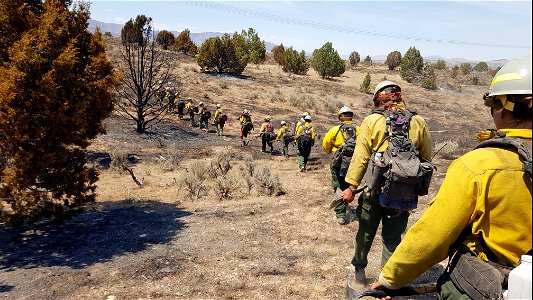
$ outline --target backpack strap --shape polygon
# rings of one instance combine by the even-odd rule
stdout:
[[[339,127],[338,131],[336,133],[333,138],[333,141],[336,141],[336,139],[343,126],[347,124],[342,123]]]
[[[481,143],[477,145],[474,149],[489,147],[499,148],[504,149],[510,148],[515,149],[523,161],[522,171],[532,174],[532,145],[524,140],[519,138],[507,137],[504,132],[499,132],[499,136],[494,137]]]

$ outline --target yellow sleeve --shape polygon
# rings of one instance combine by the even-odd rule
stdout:
[[[432,145],[431,144],[429,131],[426,123],[424,119],[419,115],[415,115],[411,120],[410,129],[409,135],[411,140],[413,141],[413,145],[418,149],[421,156],[427,160],[431,160],[431,154],[432,150],[431,149]]]
[[[334,145],[335,143],[335,136],[336,134],[339,130],[339,126],[334,126],[327,132],[323,139],[322,143],[322,147],[324,151],[326,154],[330,154],[331,152],[336,150],[338,148]]]
[[[296,131],[295,130],[295,135],[297,136],[301,134],[302,134],[303,130],[301,124],[297,124]]]
[[[311,127],[310,132],[311,130],[311,138],[314,140],[316,137],[315,128],[313,127],[315,126]]]
[[[259,132],[262,133],[266,131],[266,123],[262,123],[260,128]]]
[[[213,118],[215,119],[220,115],[221,111],[217,109],[214,114]]]
[[[359,186],[364,176],[371,155],[374,149],[377,149],[378,145],[385,137],[385,116],[378,114],[371,114],[363,120],[363,121],[357,132],[356,144],[353,157],[347,172],[346,179],[345,177],[346,182],[355,186]],[[384,152],[388,144],[388,143],[384,142],[379,150]]]
[[[297,135],[301,134],[300,128],[302,127],[302,122],[300,121],[298,121],[295,127],[295,134]]]
[[[404,238],[384,267],[379,279],[387,286],[395,288],[400,287],[412,281],[424,272],[447,257],[449,248],[472,219],[476,204],[476,186],[480,183],[475,181],[474,177],[469,169],[461,162],[457,160],[450,165],[444,181],[438,193],[430,206],[417,222],[409,229]]]
[[[285,132],[285,127],[283,126],[279,129],[276,139],[276,141],[280,140]]]

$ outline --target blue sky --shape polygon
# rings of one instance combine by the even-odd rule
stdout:
[[[192,32],[240,32],[244,29],[254,28],[262,40],[304,51],[309,55],[326,42],[331,42],[340,55],[345,56],[356,50],[363,59],[367,55],[385,55],[398,49],[403,55],[412,45],[424,56],[438,55],[448,58],[462,58],[480,61],[499,59],[508,59],[532,53],[532,1],[526,1],[328,1],[111,1],[93,0],[91,4],[91,18],[101,22],[122,24],[141,13],[153,18],[155,30],[168,30],[180,32],[187,28]]]

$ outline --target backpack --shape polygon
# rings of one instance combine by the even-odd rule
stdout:
[[[311,135],[311,131],[312,127],[308,126],[302,125],[302,129],[303,133],[301,134],[296,138],[297,142],[297,146],[300,151],[309,151],[312,147],[314,144],[314,140]]]
[[[211,112],[209,110],[205,110],[202,114],[203,118],[205,119],[209,119],[211,116]]]
[[[227,115],[225,114],[220,114],[218,117],[220,121],[225,123],[227,120]]]
[[[381,114],[386,117],[386,136],[379,144],[377,148],[378,150],[387,139],[389,143],[387,149],[383,153],[375,151],[371,154],[372,168],[372,177],[369,186],[374,193],[383,194],[380,198],[380,202],[386,202],[385,207],[392,207],[396,205],[409,209],[414,209],[419,196],[427,195],[431,179],[435,166],[420,156],[418,151],[413,145],[409,137],[410,120],[417,112],[407,110],[401,111],[397,110],[392,112],[387,110],[380,109],[373,112]],[[407,206],[403,201],[411,202],[415,206],[409,205]]]
[[[342,124],[332,140],[336,140],[338,134],[340,133],[344,136],[344,140],[340,147],[334,152],[332,159],[332,165],[334,169],[338,170],[341,177],[345,177],[353,155],[355,149],[356,141],[356,127],[352,124]]]
[[[266,132],[273,132],[273,127],[271,123],[266,123],[265,126]]]
[[[474,149],[489,147],[501,148],[503,149],[510,148],[516,150],[519,155],[523,161],[523,165],[522,170],[532,175],[532,147],[531,143],[527,142],[520,138],[506,137],[504,132],[500,132],[500,136],[494,137],[478,144]]]

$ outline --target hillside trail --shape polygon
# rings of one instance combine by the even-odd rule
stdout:
[[[128,123],[116,116],[110,119],[108,134],[99,138],[92,147],[95,151],[111,143],[138,155],[142,160],[133,167],[137,177],[142,178],[144,187],[137,187],[129,175],[109,169],[102,171],[97,190],[99,200],[88,211],[61,224],[45,224],[8,230],[0,237],[2,257],[0,261],[0,299],[343,299],[348,265],[354,250],[354,238],[357,222],[341,227],[335,222],[333,213],[328,207],[335,196],[329,184],[328,156],[322,154],[318,141],[312,152],[307,173],[298,172],[294,147],[289,148],[293,157],[260,153],[260,141],[253,138],[248,147],[239,147],[239,139],[233,130],[221,137],[188,127],[186,121],[161,123],[157,135],[139,135],[124,133]],[[180,187],[175,183],[179,170],[169,171],[161,169],[161,153],[153,150],[173,141],[181,141],[175,144],[181,154],[180,170],[205,161],[218,152],[241,153],[251,156],[256,166],[268,166],[281,181],[285,194],[280,196],[249,195],[239,194],[235,199],[219,200],[211,194],[196,201],[180,196]],[[369,257],[368,275],[372,280],[379,273],[380,241],[379,232]],[[421,277],[420,282],[433,282],[441,269],[437,267]],[[410,220],[417,219],[428,199],[423,199],[419,208]],[[420,299],[434,299],[431,294]]]
[[[337,224],[329,204],[336,197],[330,186],[329,156],[322,153],[320,137],[311,153],[308,173],[298,172],[294,146],[290,148],[290,159],[260,152],[260,140],[253,138],[249,146],[240,148],[238,115],[244,106],[252,110],[254,121],[260,124],[261,116],[272,115],[275,122],[285,120],[293,124],[305,109],[312,114],[316,130],[322,135],[336,122],[337,104],[344,103],[355,109],[357,124],[371,111],[369,96],[356,90],[365,74],[369,71],[376,82],[385,77],[401,84],[412,108],[416,108],[428,123],[434,142],[457,141],[461,151],[471,148],[477,129],[491,126],[490,115],[479,110],[480,96],[486,90],[484,86],[463,85],[462,92],[449,89],[429,91],[403,81],[397,73],[381,66],[349,70],[339,79],[324,81],[316,74],[302,76],[286,75],[275,65],[247,68],[244,78],[208,76],[199,72],[191,58],[180,60],[178,71],[183,81],[182,96],[205,100],[210,106],[221,102],[229,118],[223,137],[190,127],[189,122],[170,115],[141,136],[134,132],[134,123],[114,114],[106,122],[107,133],[96,138],[88,149],[97,157],[109,158],[124,155],[134,158],[130,168],[143,187],[136,185],[130,174],[112,167],[101,169],[96,191],[98,200],[84,212],[60,224],[46,223],[16,228],[0,227],[0,299],[106,299],[343,299],[347,277],[346,267],[352,259],[357,222],[342,226]],[[205,165],[224,152],[232,156],[229,180],[241,185],[232,198],[220,200],[210,188],[199,198],[188,196],[180,182],[199,166]],[[257,168],[269,168],[272,177],[280,179],[284,194],[277,197],[242,188],[243,176],[238,171],[248,160]],[[438,189],[451,160],[435,157],[437,171],[434,175],[429,195],[420,198],[418,208],[412,212],[409,226],[419,218]],[[379,231],[369,255],[369,265],[366,271],[370,283],[378,275],[381,255],[381,240]],[[444,267],[444,261],[419,277],[418,283],[434,282]],[[435,299],[435,294],[410,298]]]

